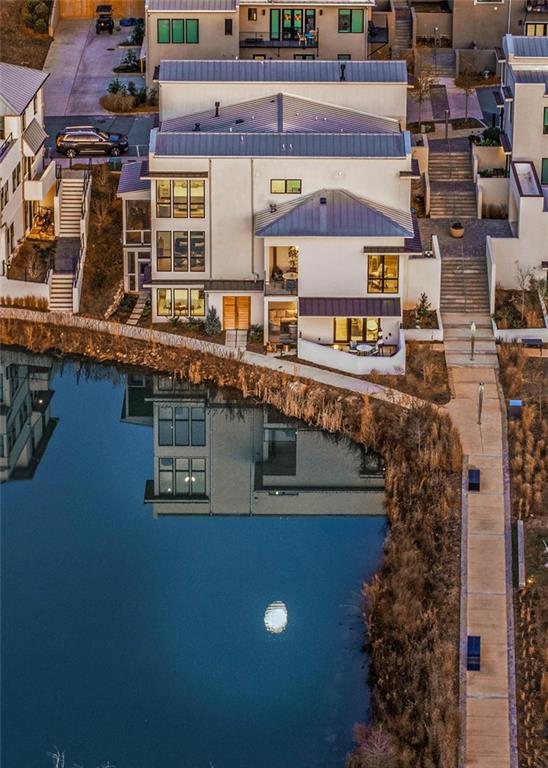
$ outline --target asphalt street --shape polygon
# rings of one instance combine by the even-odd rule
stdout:
[[[93,126],[104,131],[128,135],[130,146],[128,152],[123,157],[136,157],[148,155],[149,134],[154,124],[155,115],[131,115],[127,116],[91,115],[76,115],[72,116],[45,117],[45,128],[48,135],[46,145],[50,150],[50,156],[54,158],[64,157],[55,150],[55,137],[57,132],[68,126],[80,125]]]

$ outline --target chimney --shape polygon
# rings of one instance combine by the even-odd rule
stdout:
[[[346,64],[342,63],[341,62],[340,69],[340,81],[346,81]]]
[[[201,128],[200,127],[200,123],[198,122],[196,122],[194,127],[193,132],[200,132]]]
[[[216,118],[219,117],[220,103],[220,101],[215,101],[214,105],[215,107],[215,116]]]
[[[319,230],[320,234],[327,234],[327,198],[323,196],[319,200],[320,205],[319,214]]]

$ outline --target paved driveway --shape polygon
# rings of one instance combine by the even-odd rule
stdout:
[[[45,126],[48,137],[46,144],[53,158],[59,159],[65,157],[55,150],[55,137],[57,132],[70,125],[92,125],[103,130],[115,133],[119,132],[127,135],[129,140],[129,151],[121,159],[147,156],[150,132],[154,123],[154,116],[150,115],[89,115],[51,116],[45,118]],[[97,162],[105,162],[105,156],[93,156]]]
[[[58,25],[43,69],[51,73],[45,85],[45,107],[46,115],[58,116],[67,115],[104,114],[105,110],[100,106],[99,99],[105,92],[108,84],[115,76],[111,70],[120,62],[125,50],[117,47],[128,35],[128,28],[115,31],[111,36],[107,33],[95,34],[95,20],[61,20]],[[137,75],[120,77],[126,82],[132,80],[138,85],[142,85],[145,79]]]

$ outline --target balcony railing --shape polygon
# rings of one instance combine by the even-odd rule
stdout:
[[[294,296],[298,295],[298,280],[294,279],[288,280],[284,279],[279,281],[271,280],[269,282],[265,282],[265,295],[289,295]]]
[[[0,162],[8,151],[10,147],[13,143],[13,135],[10,133],[0,144]]]
[[[146,229],[144,230],[125,230],[125,245],[151,245],[151,230]]]
[[[319,35],[317,31],[304,34],[295,33],[295,38],[288,40],[284,39],[272,40],[267,33],[244,32],[244,31],[240,33],[239,44],[241,48],[281,48],[306,49],[313,50],[319,48]]]

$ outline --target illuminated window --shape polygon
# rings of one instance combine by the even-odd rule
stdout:
[[[163,317],[167,317],[171,316],[171,304],[172,300],[171,289],[157,289],[157,314]]]
[[[188,271],[188,232],[184,231],[175,231],[173,234],[173,239],[174,249],[173,253],[174,261],[174,271]]]
[[[188,218],[188,180],[174,180],[173,185],[173,216],[176,218]]]
[[[157,218],[171,218],[171,181],[166,179],[156,180],[156,214]]]
[[[300,179],[271,179],[271,194],[301,194],[302,184]]]
[[[188,289],[174,289],[174,316],[188,316]]]
[[[191,218],[205,218],[205,180],[193,179],[190,182],[190,214]]]
[[[201,317],[205,316],[205,294],[203,289],[190,289],[190,317]]]
[[[171,271],[171,232],[167,231],[157,231],[156,254],[156,267],[157,271]]]
[[[397,293],[399,285],[399,257],[396,255],[385,255],[369,254],[368,261],[368,293]]]

